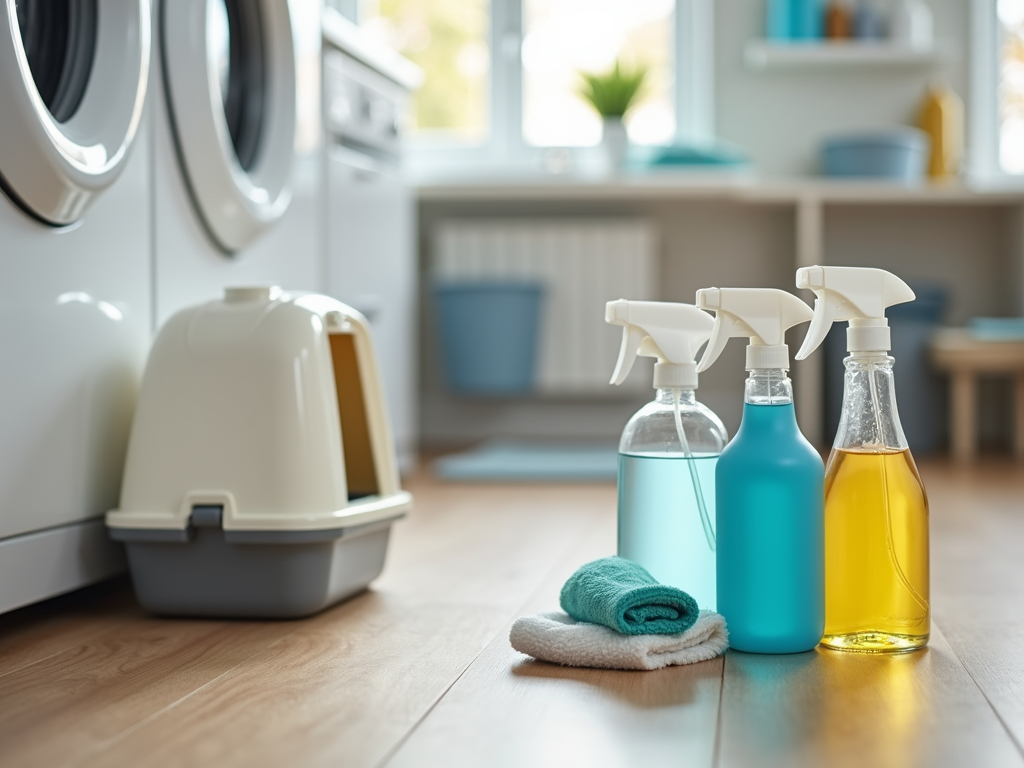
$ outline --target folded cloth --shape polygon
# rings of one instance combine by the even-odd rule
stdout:
[[[602,624],[618,632],[629,635],[666,634],[678,634],[686,631],[696,622],[699,610],[696,602],[690,595],[676,588],[659,584],[643,567],[618,556],[600,559],[584,565],[571,576],[561,590],[560,605],[567,614],[578,621]]]
[[[579,622],[560,612],[537,614],[517,619],[511,628],[510,641],[514,649],[537,659],[568,666],[632,670],[653,670],[672,665],[684,665],[714,658],[722,654],[728,646],[728,635],[724,618],[717,613],[703,609],[695,623],[683,633],[668,635],[624,635],[601,625]]]

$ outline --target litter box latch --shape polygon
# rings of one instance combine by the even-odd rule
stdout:
[[[230,492],[214,491],[196,491],[187,494],[183,500],[180,515],[185,520],[187,529],[202,528],[223,529],[225,520],[232,520],[236,509],[234,497]]]
[[[193,506],[189,522],[190,527],[222,529],[223,506],[218,504],[199,504]]]

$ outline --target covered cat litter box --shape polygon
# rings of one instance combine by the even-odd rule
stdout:
[[[346,305],[323,295],[286,293],[277,288],[228,288],[223,299],[178,312],[160,330],[149,356],[130,439],[119,510],[108,512],[106,522],[112,538],[125,542],[136,595],[145,608],[156,613],[256,617],[290,617],[310,614],[364,589],[382,570],[391,525],[411,508],[411,494],[401,490],[373,345],[366,318]]]

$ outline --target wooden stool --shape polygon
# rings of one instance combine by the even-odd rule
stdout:
[[[1014,450],[1017,460],[1024,460],[1024,341],[981,341],[964,329],[943,329],[936,333],[931,342],[931,359],[938,369],[949,371],[952,381],[951,404],[952,454],[957,461],[971,461],[977,454],[977,392],[976,379],[978,374],[985,373],[1012,374],[1015,379]]]

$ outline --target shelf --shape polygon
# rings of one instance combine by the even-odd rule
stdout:
[[[747,42],[743,54],[748,68],[757,70],[828,66],[833,67],[888,66],[925,66],[932,65],[950,57],[954,46],[946,41],[938,41],[928,48],[921,48],[885,41],[823,41],[786,43],[763,40],[754,40]]]
[[[566,178],[493,178],[437,180],[423,180],[414,185],[418,199],[431,201],[528,200],[558,201],[707,200],[733,201],[738,203],[791,205],[807,203],[825,205],[905,204],[914,205],[1024,205],[1024,188],[984,188],[961,182],[909,185],[881,180],[834,180],[821,178],[763,179],[750,174],[718,175],[661,172],[663,173],[629,175],[615,180],[593,180]]]

